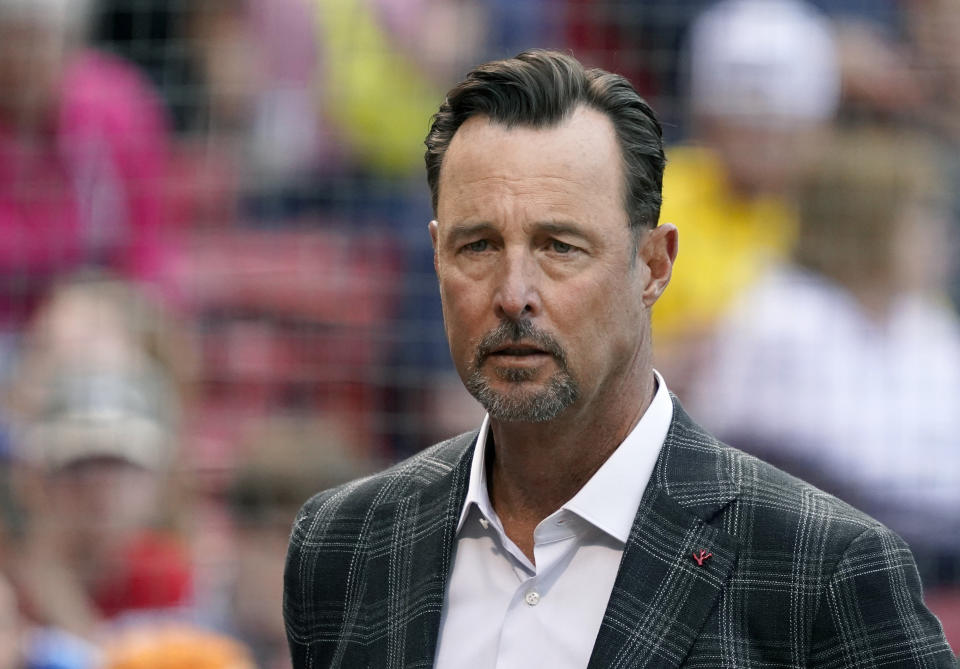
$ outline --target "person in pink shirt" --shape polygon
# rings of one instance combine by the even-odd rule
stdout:
[[[0,333],[16,333],[55,279],[88,267],[104,268],[127,278],[151,282],[161,275],[166,255],[164,237],[168,217],[165,195],[169,140],[166,115],[155,93],[134,67],[110,55],[85,48],[84,27],[90,11],[89,0],[0,0]]]

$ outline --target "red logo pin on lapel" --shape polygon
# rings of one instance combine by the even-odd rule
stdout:
[[[700,567],[704,566],[705,562],[710,559],[713,555],[712,553],[708,553],[706,550],[702,549],[698,552],[693,552],[692,557]]]

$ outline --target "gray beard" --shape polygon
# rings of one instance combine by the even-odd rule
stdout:
[[[537,329],[528,321],[504,321],[497,329],[485,335],[478,346],[476,355],[465,383],[466,388],[494,419],[507,422],[544,422],[554,419],[577,400],[580,393],[578,385],[568,370],[565,352],[551,336]],[[530,391],[522,390],[518,387],[504,392],[494,390],[480,370],[482,365],[493,349],[508,343],[522,340],[532,342],[552,355],[557,363],[558,369],[542,388]],[[535,369],[496,369],[496,374],[502,380],[516,385],[531,381],[535,375]]]

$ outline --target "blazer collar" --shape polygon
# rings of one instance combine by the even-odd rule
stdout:
[[[737,542],[732,536],[709,523],[737,497],[738,490],[728,453],[717,441],[693,422],[674,397],[674,416],[656,467],[640,504],[589,664],[589,669],[620,667],[654,667],[665,669],[680,666],[690,650],[729,577],[736,560]]]
[[[675,396],[671,395],[674,408],[672,421],[659,457],[649,486],[663,492],[690,513],[707,523],[712,519],[738,496],[740,487],[736,480],[735,463],[729,450],[722,448],[718,440],[694,422],[685,411]]]

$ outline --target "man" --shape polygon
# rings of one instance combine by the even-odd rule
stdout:
[[[675,667],[760,666],[797,667],[954,666],[937,620],[924,607],[908,547],[886,528],[841,502],[717,441],[696,426],[672,397],[651,364],[650,309],[668,283],[678,244],[673,225],[657,226],[664,159],[658,121],[626,80],[553,52],[533,51],[479,67],[448,94],[427,136],[427,171],[437,217],[430,227],[450,349],[463,382],[489,412],[479,431],[446,441],[381,474],[317,495],[303,507],[293,530],[285,577],[285,619],[295,667]]]

